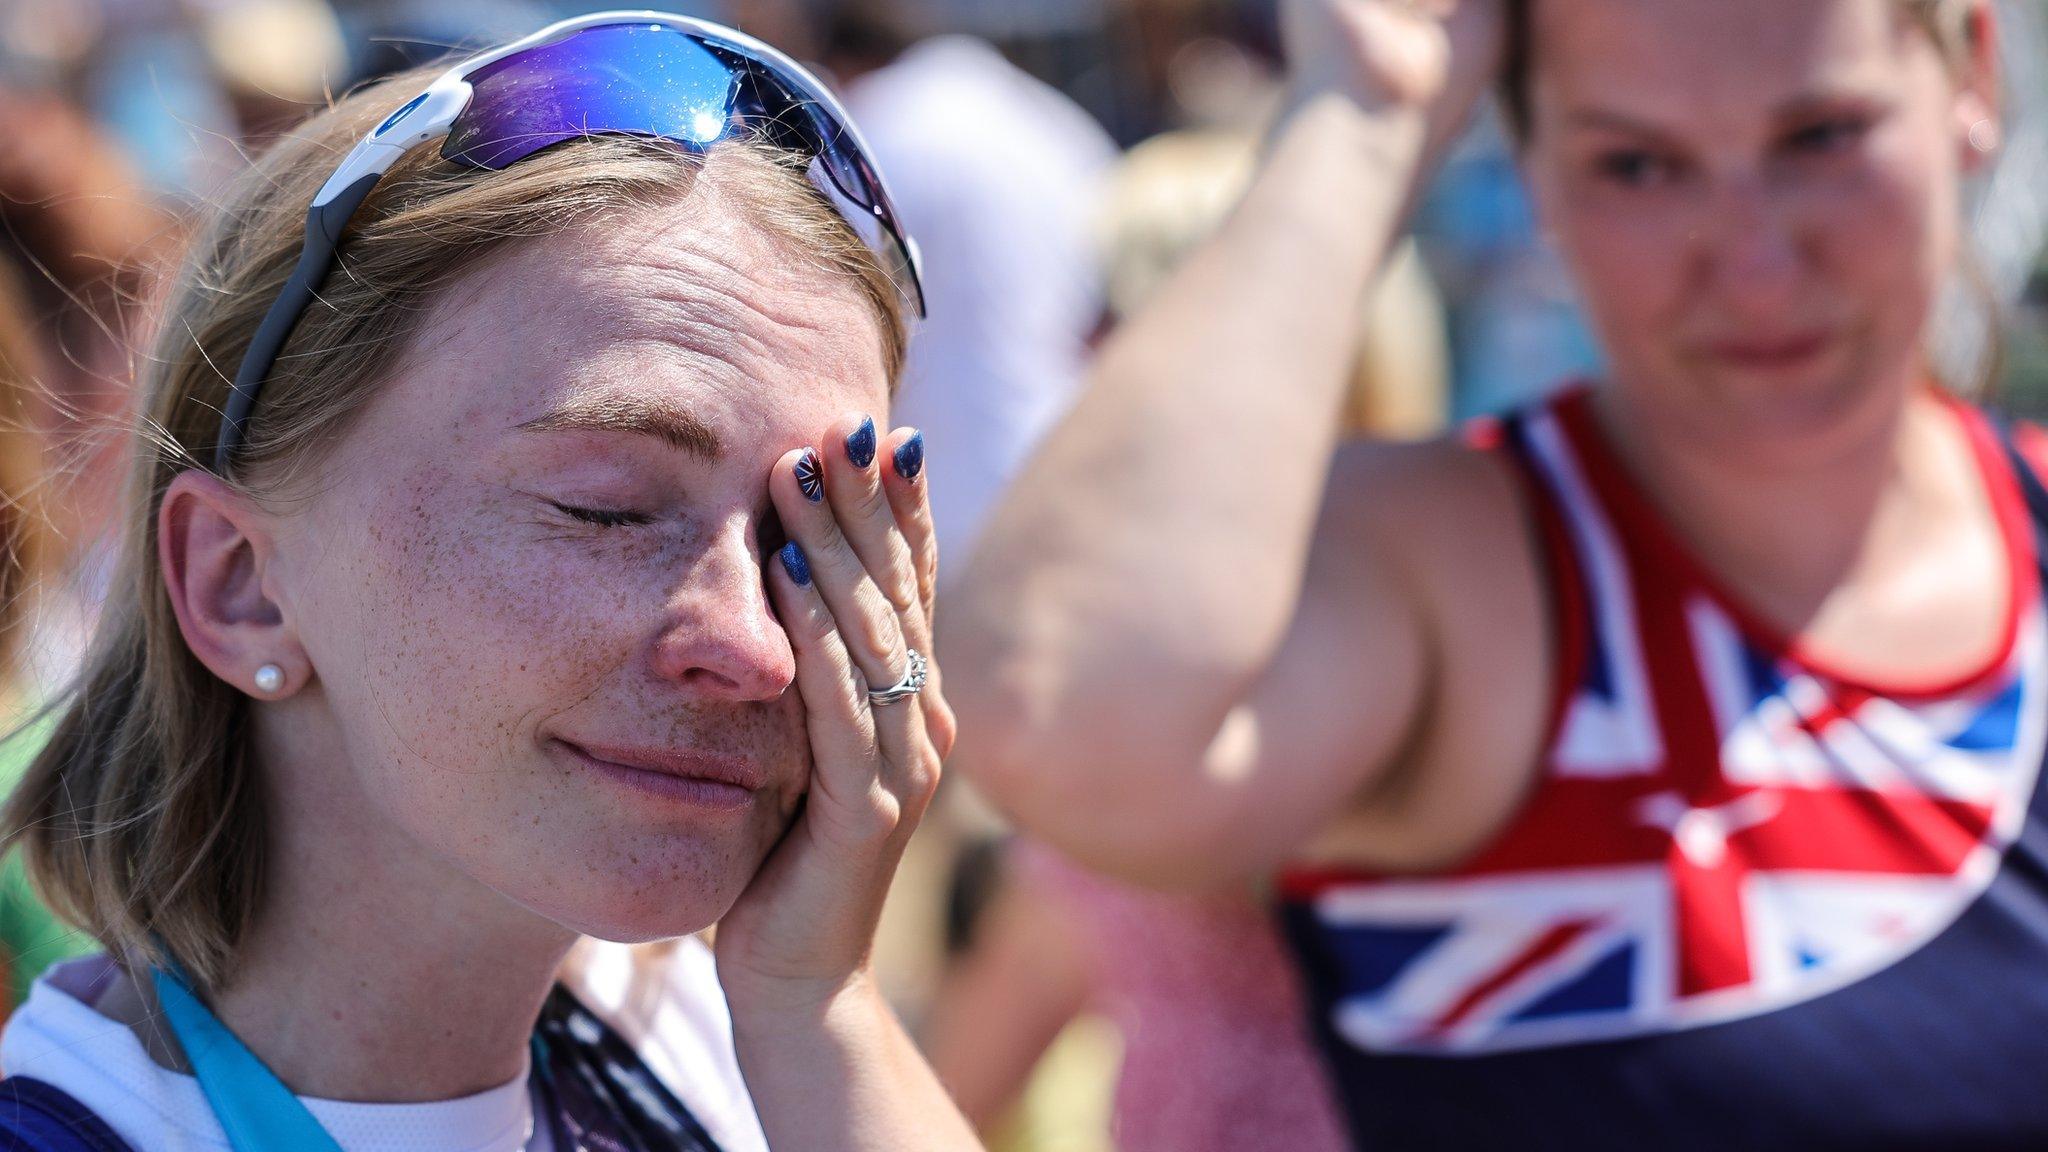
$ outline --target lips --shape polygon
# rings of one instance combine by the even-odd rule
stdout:
[[[1831,347],[1831,336],[1823,331],[1764,336],[1747,336],[1737,339],[1710,342],[1703,346],[1708,358],[1735,367],[1758,370],[1784,369],[1804,365]]]
[[[554,742],[583,768],[643,793],[707,808],[732,809],[750,806],[767,782],[765,772],[748,760],[699,752],[578,743],[557,738]]]

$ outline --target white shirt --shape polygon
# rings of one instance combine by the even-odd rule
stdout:
[[[230,1152],[230,1145],[196,1080],[156,1065],[130,1028],[101,1015],[93,1006],[115,969],[101,954],[57,965],[42,977],[0,1036],[0,1073],[31,1077],[59,1088],[86,1106],[138,1152]],[[767,1152],[734,1057],[729,1020],[707,947],[690,938],[681,942],[665,971],[666,980],[647,1036],[621,1032],[727,1152]],[[303,1097],[299,1100],[345,1152],[554,1152],[545,1124],[539,1124],[525,1073],[510,1083],[461,1099],[420,1104],[364,1104]],[[586,1005],[610,1022],[626,988],[631,953],[618,945],[596,947],[576,989]]]
[[[922,249],[929,318],[917,328],[893,413],[894,424],[919,426],[926,433],[934,521],[947,573],[958,572],[985,515],[1028,452],[1072,403],[1102,306],[1095,223],[1105,178],[1118,153],[1109,138],[1077,104],[1010,64],[991,45],[965,36],[942,36],[918,43],[885,67],[857,79],[846,90],[848,110],[875,154],[904,225]]]

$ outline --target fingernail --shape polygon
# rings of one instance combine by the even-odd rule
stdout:
[[[922,432],[918,430],[907,440],[897,447],[893,455],[894,468],[899,476],[905,480],[914,480],[920,473],[924,463],[924,442]]]
[[[865,418],[858,429],[846,438],[846,449],[848,457],[857,468],[866,468],[874,461],[877,447],[876,427],[872,418]]]
[[[821,459],[815,450],[806,448],[794,466],[795,475],[801,492],[812,503],[822,502],[824,496]]]
[[[812,576],[805,557],[794,541],[784,545],[778,552],[778,556],[789,577],[800,587],[807,587],[811,584]]]

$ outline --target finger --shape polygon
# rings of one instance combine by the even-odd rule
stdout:
[[[806,448],[786,453],[771,476],[769,490],[786,533],[806,557],[817,591],[837,625],[853,666],[876,688],[897,683],[906,667],[905,642],[898,613],[879,589],[842,528],[824,493],[831,468],[815,449]]]
[[[938,546],[929,497],[929,483],[924,480],[925,446],[922,431],[912,428],[897,429],[882,445],[888,464],[882,475],[883,488],[893,510],[898,530],[909,553],[921,610],[905,615],[904,630],[908,644],[930,659],[929,680],[920,702],[924,712],[927,735],[941,759],[950,751],[956,730],[954,717],[944,698],[942,678],[934,640]]]
[[[929,485],[924,480],[925,447],[922,431],[906,427],[893,432],[883,446],[890,464],[883,474],[883,488],[893,512],[898,532],[907,549],[927,629],[934,614],[939,554],[929,500]]]
[[[864,680],[852,665],[831,613],[818,593],[805,556],[793,542],[779,551],[770,569],[769,586],[777,616],[789,638],[795,658],[796,683],[806,708],[806,722],[814,760],[834,769],[835,780],[843,778],[837,770],[845,764],[873,764],[878,753]]]
[[[910,670],[908,651],[914,636],[923,655],[930,658],[929,625],[909,570],[909,552],[895,528],[893,511],[882,493],[875,467],[878,448],[871,420],[857,415],[844,419],[828,433],[825,452],[802,450],[789,454],[770,487],[787,533],[806,555],[819,594],[834,618],[853,663],[870,687],[883,690],[900,682]],[[874,722],[890,791],[905,799],[921,793],[922,781],[937,770],[927,731],[926,701],[921,697],[916,707],[908,700],[875,708]],[[855,544],[856,536],[868,539],[885,572],[874,572]],[[877,581],[886,579],[896,592],[886,595]],[[941,728],[950,743],[950,726]]]
[[[868,690],[876,684],[852,661],[843,633],[804,550],[794,540],[780,551],[770,579],[771,592],[797,658],[797,681],[808,711],[807,722],[821,785],[847,812],[870,813],[872,784],[878,782],[894,801],[894,811],[878,814],[884,822],[921,813],[935,787],[944,749],[935,747],[927,731],[924,710],[907,699],[880,706],[869,703]],[[944,732],[946,747],[950,747],[951,731]]]
[[[914,818],[921,813],[937,781],[943,756],[931,740],[924,703],[928,688],[915,697],[870,707],[877,743],[883,754],[883,764],[880,771],[883,786],[899,803],[906,814]]]
[[[894,464],[884,465],[880,456],[876,425],[869,416],[857,414],[841,418],[825,435],[825,492],[841,529],[873,581],[900,618],[922,614],[922,603],[914,574],[910,550],[899,532],[893,508],[884,490],[882,474]]]
[[[862,678],[852,665],[832,616],[817,591],[803,553],[793,542],[778,551],[769,582],[777,617],[789,637],[796,664],[796,684],[803,698],[814,757],[835,762],[872,759],[875,749]]]

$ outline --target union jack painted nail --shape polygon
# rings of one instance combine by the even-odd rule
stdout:
[[[821,458],[815,450],[807,448],[795,464],[794,471],[801,492],[810,501],[814,503],[821,502],[824,498],[824,493]]]

